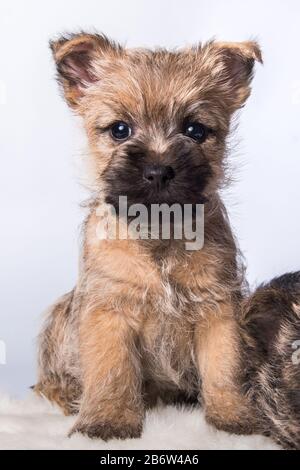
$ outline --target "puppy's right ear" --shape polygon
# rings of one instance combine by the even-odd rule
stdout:
[[[51,41],[50,45],[56,65],[58,74],[58,80],[63,89],[65,98],[67,102],[71,107],[76,108],[85,92],[88,87],[100,79],[100,74],[97,70],[96,63],[100,58],[104,58],[109,55],[114,55],[120,53],[121,47],[112,42],[103,35],[82,33],[60,38],[55,41]]]

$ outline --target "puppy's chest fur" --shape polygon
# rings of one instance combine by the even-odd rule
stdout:
[[[215,273],[210,270],[208,264],[202,273],[204,266],[200,266],[196,273],[192,271],[191,260],[182,258],[178,259],[170,257],[166,256],[159,266],[161,287],[160,291],[149,292],[143,313],[144,322],[140,332],[140,342],[144,363],[145,374],[161,383],[172,384],[180,389],[188,391],[193,394],[195,390],[199,390],[199,382],[196,369],[195,350],[195,325],[204,324],[210,321],[210,316],[218,314],[218,305],[222,298],[223,293],[218,283],[211,283]]]
[[[168,386],[172,385],[180,389],[193,391],[196,387],[195,379],[194,344],[194,328],[192,323],[183,318],[173,318],[157,311],[157,317],[153,311],[146,318],[143,329],[139,337],[139,342],[142,358],[144,374],[145,379],[153,381]]]

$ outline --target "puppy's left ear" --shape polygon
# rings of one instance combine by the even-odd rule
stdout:
[[[70,35],[50,42],[50,47],[55,61],[58,74],[58,80],[63,89],[65,98],[68,104],[73,108],[77,108],[83,95],[88,87],[99,80],[101,76],[99,65],[99,61],[117,54],[121,51],[121,47],[111,41],[103,35],[95,34],[80,33]]]
[[[226,101],[232,112],[243,106],[251,91],[250,85],[253,77],[254,67],[255,61],[263,63],[261,51],[257,42],[253,41],[246,41],[244,42],[212,42],[210,45],[214,53],[215,61],[215,68],[213,73],[216,80],[218,80],[218,84],[222,87]]]

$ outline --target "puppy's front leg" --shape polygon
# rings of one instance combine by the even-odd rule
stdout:
[[[141,374],[138,353],[136,346],[136,334],[133,328],[129,323],[125,313],[115,312],[101,308],[88,313],[80,326],[80,357],[83,374],[82,380],[83,384],[83,395],[78,419],[70,434],[77,431],[86,434],[91,437],[107,440],[111,438],[128,438],[139,437],[141,433],[144,414],[141,391]]]
[[[231,314],[231,307],[228,305],[224,305],[224,316],[217,316],[211,313],[209,317],[198,325],[196,329],[196,355],[200,374],[202,382],[202,390],[206,417],[207,421],[220,429],[230,432],[241,434],[250,434],[254,432],[256,425],[254,416],[251,416],[249,403],[247,397],[242,392],[242,372],[241,349],[238,328],[236,321]]]

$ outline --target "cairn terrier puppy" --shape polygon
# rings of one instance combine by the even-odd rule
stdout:
[[[241,323],[245,342],[245,369],[247,373],[248,395],[251,399],[253,411],[260,418],[260,432],[270,436],[286,449],[300,450],[300,271],[298,272],[285,274],[258,288],[249,298],[245,299]]]
[[[93,178],[93,192],[84,226],[80,270],[76,287],[57,301],[51,309],[39,342],[39,378],[35,390],[60,405],[66,414],[79,413],[72,431],[103,439],[137,437],[141,435],[145,409],[160,399],[166,402],[187,401],[201,401],[208,421],[218,428],[234,432],[253,432],[256,426],[253,410],[249,406],[249,396],[243,391],[244,373],[242,342],[239,324],[244,285],[243,274],[236,245],[219,191],[225,182],[226,156],[226,143],[233,114],[243,106],[249,94],[255,61],[262,61],[259,46],[254,42],[228,43],[213,41],[190,48],[173,51],[124,48],[101,35],[81,33],[59,39],[51,44],[60,82],[67,102],[83,120],[88,139]],[[205,237],[202,250],[187,250],[183,241],[170,236],[170,240],[99,239],[97,235],[98,211],[105,203],[117,207],[119,196],[126,196],[129,204],[191,204],[204,203]]]

